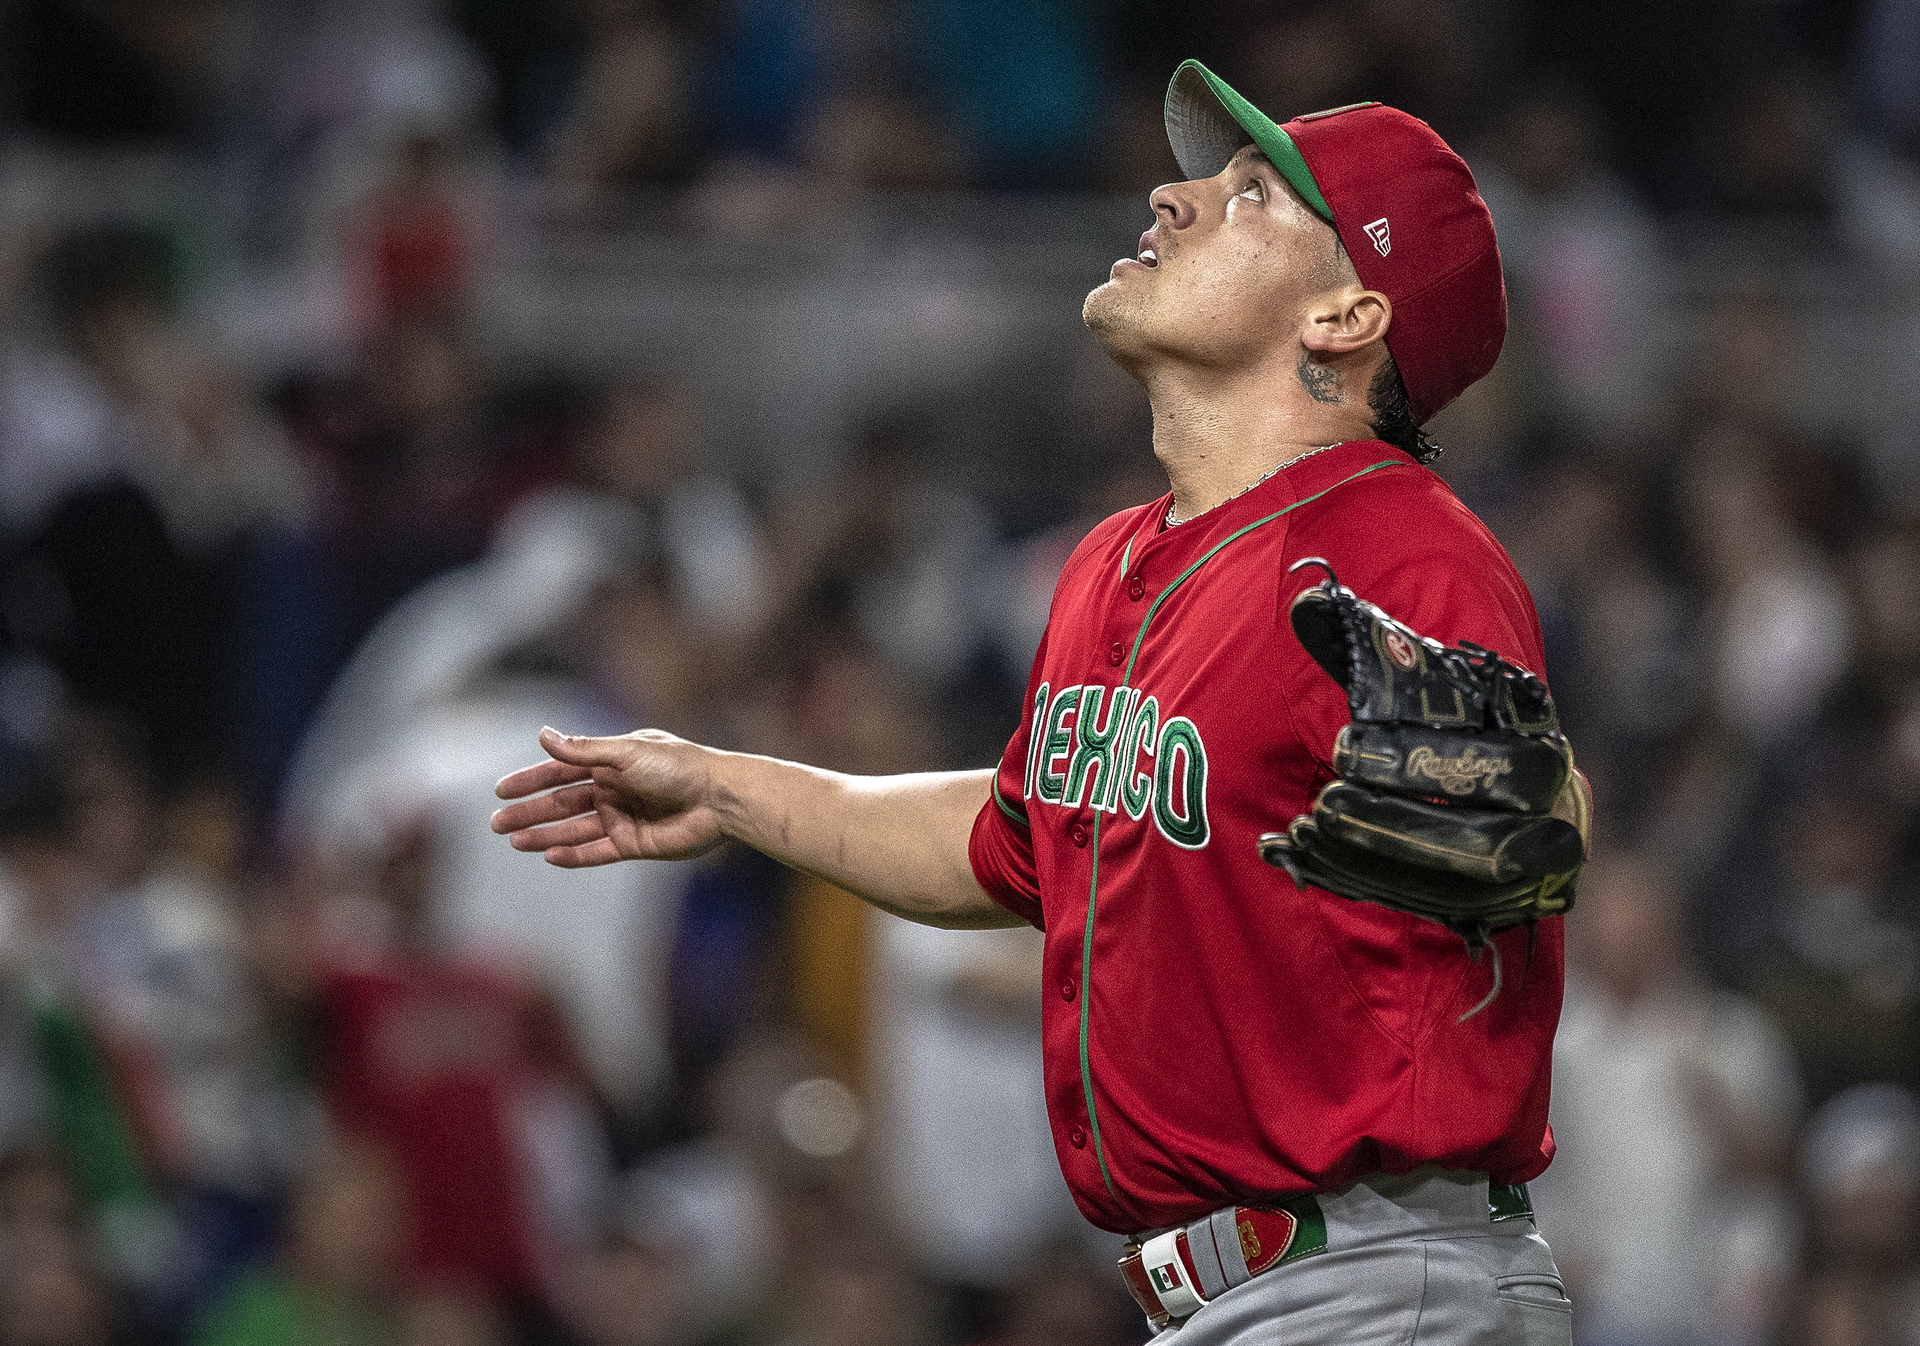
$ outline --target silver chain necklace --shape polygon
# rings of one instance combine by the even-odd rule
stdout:
[[[1175,505],[1170,501],[1165,518],[1165,526],[1170,527],[1179,526],[1248,492],[1264,483],[1284,468],[1295,464],[1309,457],[1339,447],[1345,440],[1331,444],[1318,447],[1277,464],[1258,478],[1210,508],[1186,519],[1175,518]]]

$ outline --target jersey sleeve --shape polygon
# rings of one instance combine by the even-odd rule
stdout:
[[[1318,511],[1289,534],[1287,551],[1291,557],[1320,556],[1329,561],[1343,584],[1420,633],[1450,646],[1469,639],[1544,678],[1544,658],[1539,627],[1530,595],[1508,556],[1482,522],[1423,468],[1405,473],[1384,473],[1379,483],[1357,483],[1347,498]],[[1288,699],[1300,739],[1331,776],[1332,747],[1338,732],[1350,722],[1350,711],[1344,691],[1302,651],[1302,657],[1292,662]],[[1283,575],[1278,600],[1280,639],[1294,642],[1287,611],[1296,595],[1323,577],[1318,570]]]
[[[993,778],[991,795],[976,817],[970,837],[969,858],[976,879],[991,898],[1037,928],[1045,929],[1027,802],[1030,795],[1029,765],[1031,737],[1036,716],[1035,704],[1041,694],[1040,670],[1044,665],[1048,641],[1044,634],[1033,664],[1020,724],[1008,743]]]
[[[969,844],[969,856],[974,875],[984,890],[995,901],[1036,928],[1045,929],[1031,839],[1024,826],[1002,814],[997,800],[989,800],[976,817]]]

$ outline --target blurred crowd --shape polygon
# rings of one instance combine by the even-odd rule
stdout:
[[[1198,54],[1266,108],[1293,113],[1375,97],[1423,115],[1465,151],[1496,214],[1514,322],[1502,364],[1434,424],[1443,472],[1515,555],[1537,598],[1562,716],[1598,796],[1603,834],[1575,911],[1552,1116],[1562,1152],[1533,1195],[1576,1302],[1579,1346],[1915,1346],[1920,1337],[1920,384],[1920,6],[1915,0],[1421,0],[691,0],[6,0],[0,34],[0,1346],[1120,1346],[1146,1331],[1057,1176],[1040,1096],[1035,932],[947,933],[880,918],[843,892],[730,847],[692,861],[562,874],[490,835],[493,780],[532,759],[539,725],[612,733],[641,725],[856,773],[986,766],[1011,733],[1058,567],[1094,520],[1162,493],[1141,397],[1071,326],[1076,299],[1130,243],[1149,187],[1174,175],[1158,104],[1174,62]],[[744,415],[720,372],[555,320],[502,337],[526,239],[580,248],[567,283],[641,314],[668,301],[603,259],[642,239],[648,277],[690,277],[684,346],[711,352],[700,304],[715,255],[806,273],[878,218],[930,304],[997,347],[965,372],[878,381],[825,417],[803,372],[787,375],[790,415]],[[1063,324],[1024,328],[965,288],[974,259],[936,257],[937,217],[999,218],[1018,199],[1068,280],[1032,282]],[[805,372],[833,340],[801,317],[763,343]]]

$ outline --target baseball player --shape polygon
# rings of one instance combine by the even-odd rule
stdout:
[[[913,921],[977,929],[1027,920],[1045,931],[1044,1079],[1059,1162],[1081,1210],[1095,1225],[1132,1236],[1122,1272],[1154,1324],[1186,1346],[1232,1343],[1568,1342],[1571,1311],[1522,1186],[1549,1164],[1548,1067],[1562,986],[1561,898],[1502,919],[1449,915],[1445,903],[1496,889],[1464,873],[1517,852],[1446,797],[1523,778],[1500,745],[1565,747],[1553,732],[1534,606],[1503,549],[1432,471],[1420,425],[1492,366],[1505,336],[1505,292],[1492,224],[1465,164],[1421,121],[1373,103],[1273,122],[1196,61],[1170,83],[1166,127],[1186,180],[1151,193],[1155,224],[1084,303],[1086,325],[1149,395],[1169,496],[1105,520],[1082,541],[1061,574],[1020,725],[997,770],[860,779],[690,744],[652,729],[606,739],[540,734],[550,760],[505,778],[494,828],[561,867],[694,855],[731,836]],[[1393,799],[1353,783],[1377,758],[1354,733],[1427,734],[1406,757],[1431,776],[1385,823],[1342,801]],[[1341,835],[1405,842],[1393,856],[1339,850]],[[1497,888],[1542,900],[1570,871]],[[1321,573],[1287,574],[1306,557],[1338,573],[1301,598]],[[1427,679],[1371,692],[1362,677]],[[1400,692],[1419,710],[1374,714]]]

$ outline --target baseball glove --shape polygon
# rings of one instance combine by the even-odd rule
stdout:
[[[1543,682],[1497,654],[1468,642],[1452,648],[1420,635],[1340,584],[1326,561],[1310,557],[1291,567],[1319,566],[1327,579],[1297,596],[1290,608],[1291,628],[1307,652],[1346,692],[1353,717],[1334,743],[1333,764],[1340,777],[1322,788],[1310,812],[1258,840],[1261,857],[1286,871],[1295,882],[1440,921],[1479,949],[1491,932],[1569,909],[1586,852],[1592,803]]]

